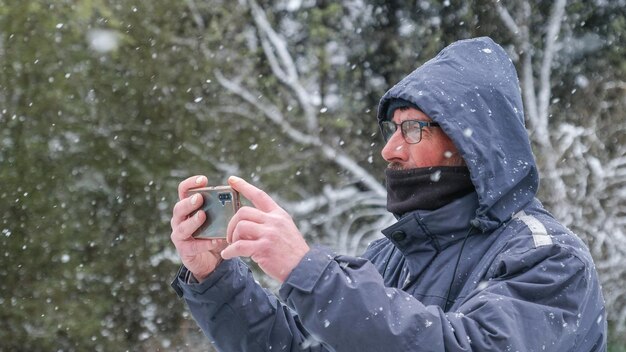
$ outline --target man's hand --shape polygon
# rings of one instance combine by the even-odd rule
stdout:
[[[220,253],[228,244],[223,240],[219,240],[195,239],[192,235],[195,230],[206,220],[206,214],[201,210],[197,210],[202,206],[203,198],[198,193],[191,197],[185,198],[185,194],[189,189],[206,186],[208,181],[205,176],[195,176],[182,181],[179,185],[178,189],[179,201],[175,204],[171,221],[171,225],[172,229],[171,238],[184,265],[194,276],[198,281],[202,281],[211,273],[222,260]]]
[[[289,214],[275,203],[273,199],[263,191],[257,188],[240,178],[232,176],[227,180],[232,187],[253,203],[254,207],[242,207],[229,222],[227,232],[227,240],[230,245],[220,253],[225,260],[238,256],[251,257],[266,274],[282,283],[310,249]]]

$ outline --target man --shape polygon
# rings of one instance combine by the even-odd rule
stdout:
[[[382,231],[385,237],[371,243],[362,257],[341,256],[306,244],[290,216],[262,191],[234,176],[228,182],[255,205],[242,208],[229,223],[226,243],[196,240],[189,236],[204,221],[205,215],[197,211],[202,200],[182,198],[187,189],[208,184],[203,176],[182,181],[172,220],[172,239],[185,265],[172,285],[186,301],[199,326],[221,351],[236,351],[601,351],[606,350],[606,318],[601,290],[591,256],[583,243],[549,214],[535,197],[538,185],[538,175],[524,123],[520,89],[515,69],[504,50],[487,37],[455,42],[389,90],[379,103],[378,118],[386,144],[381,154],[387,162],[388,209],[398,217],[397,223]],[[265,273],[281,282],[280,300],[259,286],[239,257],[251,257]]]

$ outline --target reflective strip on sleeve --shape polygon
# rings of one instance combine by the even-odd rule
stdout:
[[[514,216],[514,217],[524,222],[527,227],[531,230],[534,242],[535,247],[538,247],[552,244],[552,238],[548,234],[546,229],[544,225],[532,215],[528,215],[523,211],[521,211]]]

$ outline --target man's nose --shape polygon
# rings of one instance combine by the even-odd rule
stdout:
[[[388,162],[395,161],[402,161],[406,159],[406,146],[400,130],[398,128],[391,136],[383,148],[381,152],[381,156]]]

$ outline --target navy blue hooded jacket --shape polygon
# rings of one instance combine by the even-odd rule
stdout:
[[[322,248],[313,248],[292,272],[279,290],[280,300],[257,284],[247,266],[240,260],[224,261],[203,283],[189,283],[189,271],[183,267],[174,283],[175,289],[183,296],[200,327],[221,351],[602,351],[606,350],[606,319],[601,289],[591,256],[582,241],[554,219],[535,198],[538,184],[538,174],[525,128],[519,84],[514,66],[502,48],[487,37],[453,43],[389,90],[380,101],[378,117],[382,120],[390,99],[400,98],[415,104],[441,126],[457,147],[467,164],[477,191],[435,210],[410,212],[382,233],[386,236],[372,243],[361,258],[336,255]]]

